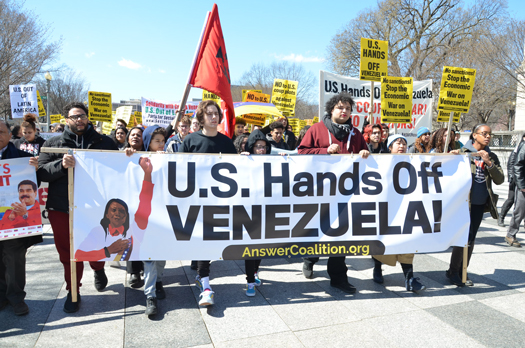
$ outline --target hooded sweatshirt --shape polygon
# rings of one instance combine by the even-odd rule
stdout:
[[[28,153],[34,156],[38,156],[43,145],[45,141],[43,138],[38,135],[35,135],[35,138],[30,142],[23,137],[13,141],[14,144],[18,149]]]
[[[145,151],[150,151],[149,146],[150,143],[152,139],[152,132],[161,127],[158,125],[153,125],[146,128],[143,133],[143,144]]]
[[[271,145],[270,143],[262,131],[255,129],[249,136],[247,142],[245,146],[245,150],[251,154],[254,154],[255,150],[254,146],[255,146],[256,141],[261,140],[265,141],[266,147],[267,145],[266,153],[269,154]]]

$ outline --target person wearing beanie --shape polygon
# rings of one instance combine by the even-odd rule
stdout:
[[[420,127],[417,132],[417,138],[413,145],[409,146],[408,153],[427,153],[428,151],[427,147],[430,142],[430,130],[426,127]]]

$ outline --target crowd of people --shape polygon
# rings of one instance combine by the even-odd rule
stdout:
[[[75,166],[75,156],[61,153],[40,153],[41,147],[114,150],[120,150],[130,157],[139,150],[160,153],[221,153],[247,155],[268,155],[273,150],[296,150],[298,155],[339,154],[356,154],[365,159],[371,154],[428,153],[471,153],[472,185],[470,195],[470,225],[468,241],[468,262],[472,254],[477,232],[486,211],[498,220],[497,199],[492,190],[492,184],[503,184],[504,176],[498,158],[488,147],[492,133],[489,125],[481,124],[473,128],[468,142],[464,146],[454,132],[448,133],[449,141],[446,145],[447,128],[432,131],[425,127],[418,128],[416,141],[409,146],[406,138],[399,134],[391,134],[387,124],[367,124],[362,131],[352,126],[351,114],[355,106],[354,101],[348,93],[341,93],[333,97],[326,103],[324,116],[318,122],[301,130],[297,138],[291,129],[285,116],[265,127],[253,126],[249,134],[245,120],[237,117],[233,138],[228,137],[217,130],[223,116],[219,106],[213,101],[201,101],[193,118],[183,115],[178,123],[172,122],[166,129],[159,126],[136,126],[129,128],[124,120],[117,120],[114,130],[110,136],[100,135],[89,121],[87,107],[80,102],[68,104],[63,111],[66,124],[62,133],[45,141],[37,135],[35,115],[26,115],[22,124],[20,138],[9,141],[11,135],[8,123],[0,120],[0,150],[3,159],[26,156],[34,156],[30,162],[37,170],[37,180],[50,183],[46,206],[60,260],[62,264],[68,293],[63,310],[69,314],[78,311],[81,301],[80,292],[75,303],[72,294],[70,262],[68,180],[67,169]],[[150,161],[140,161],[144,176],[139,210],[131,220],[125,203],[117,198],[108,202],[100,231],[111,238],[94,238],[82,245],[96,245],[77,251],[90,254],[96,261],[88,262],[94,273],[94,287],[102,292],[109,282],[103,267],[111,254],[133,249],[128,239],[122,239],[128,233],[138,234],[147,227],[152,190]],[[41,237],[1,241],[0,309],[12,304],[17,315],[27,314],[29,309],[25,303],[25,252],[29,246],[42,241]],[[135,288],[143,287],[146,298],[146,315],[154,316],[158,309],[158,300],[166,297],[162,281],[166,261],[128,261],[124,258],[128,274],[128,286]],[[426,288],[414,274],[414,254],[396,255],[373,255],[373,280],[378,283],[385,283],[382,271],[383,263],[394,267],[399,261],[404,277],[406,291],[419,292]],[[215,304],[215,294],[210,283],[210,260],[194,260],[191,267],[197,271],[195,282],[200,290],[199,306],[207,306]],[[355,293],[356,289],[349,281],[345,256],[328,257],[327,270],[330,280],[330,285],[347,293]],[[525,171],[514,180],[517,191],[517,207],[523,207],[523,214],[514,217],[506,239],[511,246],[519,246],[516,236],[517,226],[525,216]],[[462,248],[454,246],[446,276],[456,286],[474,286],[470,279],[463,283],[460,275],[463,259]],[[256,296],[256,287],[262,284],[259,274],[260,260],[246,260],[246,296]],[[306,278],[312,278],[318,257],[303,258],[302,272]],[[76,262],[76,288],[80,291],[83,274],[84,262]],[[516,161],[525,166],[525,147],[515,149]]]

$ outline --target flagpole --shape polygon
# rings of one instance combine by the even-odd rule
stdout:
[[[207,12],[207,13],[198,44],[195,52],[194,57],[190,71],[185,88],[183,94],[179,108],[176,113],[175,123],[173,127],[176,132],[176,130],[179,122],[182,116],[181,117],[182,110],[184,110],[192,85],[189,83],[193,75],[198,56],[201,49],[204,34],[211,12]]]

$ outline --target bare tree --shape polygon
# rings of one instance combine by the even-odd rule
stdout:
[[[38,17],[32,12],[23,9],[23,4],[12,0],[0,0],[0,114],[9,115],[10,106],[9,93],[9,85],[29,83],[38,73],[43,72],[43,68],[50,64],[57,58],[61,45],[61,40],[54,42],[48,42],[50,27],[40,22]]]
[[[84,101],[87,97],[89,89],[89,85],[85,80],[82,75],[67,67],[62,67],[59,71],[53,74],[53,79],[50,84],[50,89],[48,97],[50,104],[49,114],[56,114],[61,113],[65,105],[74,101]],[[47,82],[44,78],[40,77],[36,80],[36,84],[41,96],[45,95],[45,91],[47,90]]]

